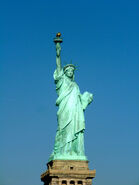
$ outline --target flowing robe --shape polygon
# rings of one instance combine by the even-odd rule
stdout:
[[[56,101],[56,104],[59,108],[57,113],[58,127],[55,140],[54,150],[51,156],[59,156],[68,155],[73,156],[77,155],[84,156],[84,132],[85,126],[84,111],[88,104],[88,102],[86,96],[81,95],[78,85],[72,80],[67,77],[62,70],[58,73],[56,69],[54,73],[54,78],[56,86],[56,91],[58,95],[58,97]]]

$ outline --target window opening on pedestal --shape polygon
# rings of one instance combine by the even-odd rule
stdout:
[[[83,184],[82,181],[78,181],[78,184],[82,185]]]
[[[75,185],[75,182],[74,181],[70,181],[70,184]]]
[[[62,183],[62,185],[67,185],[67,181],[65,180],[63,180]]]

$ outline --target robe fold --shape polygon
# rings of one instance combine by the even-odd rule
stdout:
[[[81,155],[84,155],[84,131],[85,127],[84,110],[88,103],[83,96],[83,100],[78,86],[74,81],[70,79],[64,74],[63,69],[58,73],[56,69],[54,73],[54,78],[56,86],[56,91],[58,95],[58,97],[56,101],[56,105],[59,107],[58,110],[57,115],[58,127],[55,140],[55,144],[54,148],[53,155],[57,154],[58,155],[68,154],[77,153],[75,154],[81,153]]]

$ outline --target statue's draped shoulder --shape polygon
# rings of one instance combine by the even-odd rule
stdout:
[[[62,83],[63,85],[64,77],[65,76],[62,68],[59,72],[57,69],[54,71],[53,77],[56,85],[56,91],[59,96],[59,93],[61,93],[61,91],[63,88],[61,90]]]
[[[54,72],[53,76],[56,84],[64,75],[63,69],[62,68],[59,72],[57,68]]]

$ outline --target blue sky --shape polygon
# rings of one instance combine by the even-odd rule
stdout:
[[[69,1],[27,0],[14,1],[6,0],[0,2],[0,92],[0,185],[41,185],[40,176],[46,169],[46,164],[53,148],[56,129],[57,129],[55,100],[57,99],[53,77],[53,73],[56,67],[55,60],[55,48],[53,39],[59,30],[62,34],[63,39],[61,56],[63,64],[71,61],[79,67],[75,75],[75,79],[79,86],[82,93],[86,90],[94,94],[94,101],[87,109],[85,113],[86,122],[85,141],[85,146],[86,154],[89,160],[90,169],[96,169],[96,177],[93,185],[139,185],[139,77],[139,2],[134,0],[130,1],[126,0],[103,0]]]

